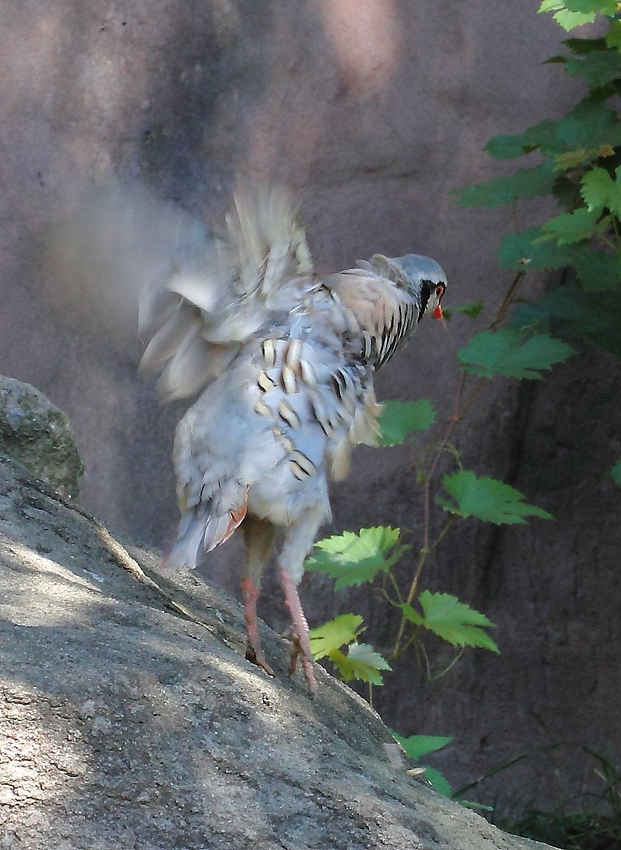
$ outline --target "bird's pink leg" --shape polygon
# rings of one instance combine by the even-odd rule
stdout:
[[[281,584],[284,591],[286,605],[290,611],[293,628],[293,646],[291,652],[291,656],[289,673],[292,674],[296,668],[298,656],[301,656],[304,672],[310,692],[314,697],[317,692],[318,687],[310,645],[308,624],[304,614],[296,583],[285,569],[280,569],[280,576]]]
[[[246,549],[243,575],[241,586],[247,637],[246,658],[260,667],[270,676],[274,676],[273,670],[266,662],[261,645],[257,614],[257,602],[260,594],[261,576],[265,565],[270,555],[275,534],[275,527],[270,523],[250,515],[246,517],[241,527],[245,537]]]
[[[261,645],[258,627],[257,610],[257,603],[259,595],[259,588],[250,576],[245,576],[241,582],[241,586],[247,635],[246,659],[258,665],[270,676],[274,676],[273,670],[266,662]]]

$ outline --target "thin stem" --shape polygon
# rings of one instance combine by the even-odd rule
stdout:
[[[434,675],[435,676],[428,675],[427,678],[428,681],[435,681],[441,678],[449,672],[452,668],[460,659],[463,655],[465,651],[465,647],[462,647],[450,663],[441,672]]]
[[[515,277],[506,294],[500,306],[496,315],[488,327],[491,330],[499,324],[505,316],[515,297],[526,275],[526,271],[520,271]]]
[[[420,550],[416,570],[411,583],[406,600],[406,604],[410,605],[415,597],[418,589],[418,585],[425,562],[428,556],[433,553],[436,548],[443,539],[456,518],[450,517],[436,539],[430,547],[428,544],[428,532],[425,541],[427,545]],[[408,622],[406,617],[402,614],[398,632],[393,650],[391,654],[391,659],[395,659],[398,655],[400,651],[405,652],[409,642],[401,650],[401,645],[406,624]]]
[[[446,535],[456,518],[455,516],[451,516],[447,521],[444,527],[440,532],[438,536],[434,542],[431,546],[429,550],[429,554],[432,554],[433,552],[443,539]]]
[[[451,523],[449,520],[431,548],[429,544],[431,486],[437,467],[454,428],[467,414],[482,390],[486,379],[481,377],[474,387],[464,405],[463,400],[467,377],[466,372],[462,372],[455,400],[454,412],[444,427],[444,432],[439,442],[434,456],[426,476],[419,472],[418,477],[422,479],[423,491],[423,512],[422,545],[420,549],[415,570],[406,599],[406,604],[410,605],[416,595],[421,574],[427,558],[444,537]],[[489,326],[490,330],[502,321],[513,301],[526,275],[526,271],[520,271],[513,280],[495,316]],[[399,656],[407,619],[403,613],[402,615],[391,656],[392,660]],[[454,349],[455,345],[445,323],[443,324]],[[416,466],[414,462],[413,466],[416,471]]]
[[[485,385],[487,379],[481,377],[473,389],[464,406],[454,418],[455,419],[454,424],[456,424],[465,418],[471,407]]]
[[[391,570],[388,570],[388,576],[391,581],[397,597],[398,601],[395,605],[398,606],[402,603],[402,596],[401,591]]]
[[[402,603],[402,596],[401,591],[390,569],[383,577],[382,586],[374,588],[392,607],[399,607]],[[391,597],[386,588],[387,580],[389,577],[396,595],[396,600]]]
[[[417,641],[417,649],[419,653],[423,655],[425,666],[425,679],[430,681],[431,674],[431,670],[428,655],[426,650],[422,641]]]
[[[411,583],[406,600],[406,604],[410,605],[416,593],[420,577],[428,552],[424,547],[420,551],[414,576]],[[401,618],[394,646],[391,655],[391,659],[395,659],[398,657],[406,625],[408,621],[403,612]]]

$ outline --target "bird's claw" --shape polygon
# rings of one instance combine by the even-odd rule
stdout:
[[[258,666],[266,672],[271,677],[275,676],[273,669],[269,666],[265,660],[262,650],[258,650],[249,643],[248,642],[246,649],[245,656],[247,660]]]
[[[289,675],[294,674],[296,670],[298,657],[301,657],[305,677],[312,697],[316,696],[318,689],[318,685],[315,673],[313,659],[309,657],[302,646],[299,635],[293,631],[291,635],[292,643],[290,652]]]

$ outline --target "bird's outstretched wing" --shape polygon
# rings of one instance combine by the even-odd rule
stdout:
[[[284,187],[239,183],[222,234],[208,234],[203,225],[179,207],[159,201],[142,189],[100,191],[81,204],[71,218],[53,231],[49,240],[52,277],[72,292],[61,293],[61,299],[74,309],[81,304],[82,320],[102,323],[115,335],[137,322],[140,336],[147,345],[140,366],[142,371],[160,373],[159,388],[164,401],[193,396],[228,367],[243,344],[273,315],[292,303],[288,287],[312,275],[312,260],[295,205]]]

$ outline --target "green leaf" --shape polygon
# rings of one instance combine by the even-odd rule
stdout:
[[[382,685],[383,683],[381,671],[390,671],[391,667],[382,656],[369,645],[354,643],[349,646],[347,654],[337,651],[330,654],[330,659],[335,665],[342,680],[347,682],[353,679],[358,679],[376,685]]]
[[[576,255],[573,265],[581,282],[587,291],[600,291],[616,288],[621,282],[621,255],[617,253],[610,254],[583,247]]]
[[[621,458],[613,467],[609,473],[609,477],[616,483],[621,487]]]
[[[310,630],[311,652],[316,660],[328,656],[335,650],[339,649],[343,646],[353,643],[364,629],[361,628],[363,620],[361,616],[349,613],[338,616],[332,620]]]
[[[591,88],[597,88],[605,86],[621,77],[621,54],[615,50],[608,50],[604,51],[594,51],[581,58],[568,59],[565,64],[566,71],[575,76],[584,76]]]
[[[583,54],[591,52],[594,50],[602,50],[606,49],[606,42],[604,38],[574,38],[570,37],[562,42],[573,52],[579,54]]]
[[[419,758],[431,752],[439,750],[453,741],[453,737],[413,735],[406,738],[392,731],[393,737],[403,746],[408,756],[419,765]],[[434,789],[445,796],[450,797],[452,793],[450,785],[442,773],[436,769],[421,764],[424,769],[424,777]]]
[[[452,788],[443,773],[436,768],[425,766],[425,768],[423,776],[429,783],[435,791],[446,797],[450,798],[452,795]]]
[[[598,223],[599,211],[580,207],[571,213],[564,213],[553,218],[543,224],[542,229],[548,238],[554,238],[559,245],[574,243],[591,238],[598,230]]]
[[[529,169],[519,169],[512,175],[491,180],[485,183],[466,187],[458,192],[458,202],[465,206],[473,206],[491,209],[511,203],[520,198],[529,198],[549,194],[552,190],[556,179],[553,163],[547,161],[536,167]]]
[[[467,345],[459,349],[458,357],[465,370],[486,378],[498,375],[523,379],[542,379],[542,370],[550,369],[553,365],[565,361],[574,351],[569,345],[546,334],[536,334],[524,339],[523,331],[514,329],[503,329],[495,332],[487,330],[477,334],[470,339]]]
[[[445,475],[442,482],[445,489],[454,501],[438,496],[436,500],[446,511],[465,518],[474,517],[497,525],[508,524],[524,524],[524,516],[534,516],[549,520],[554,519],[547,511],[524,502],[524,495],[516,489],[496,479],[488,477],[477,477],[474,472],[467,470],[460,470],[449,475]]]
[[[355,678],[373,684],[382,685],[381,671],[391,670],[390,666],[382,656],[369,645],[357,643],[357,638],[362,631],[362,616],[351,614],[344,614],[322,625],[310,630],[311,653],[317,661],[327,656],[335,666],[342,681],[349,681]],[[342,652],[342,646],[348,646],[347,653]]]
[[[596,12],[605,15],[614,15],[617,10],[617,0],[564,0],[564,4],[569,10],[577,12],[586,13]]]
[[[586,14],[570,11],[565,8],[562,3],[554,2],[550,3],[545,0],[543,1],[538,11],[543,12],[551,11],[557,9],[553,16],[557,23],[567,31],[584,24],[593,22],[596,16],[594,12]]]
[[[402,443],[413,433],[428,429],[436,420],[436,413],[431,402],[427,399],[420,399],[415,402],[388,401],[384,403],[384,407],[379,418],[380,436],[377,442],[379,446],[392,446]]]
[[[605,206],[618,216],[621,215],[621,166],[615,170],[615,180],[605,169],[598,167],[593,168],[584,175],[581,180],[582,185],[581,194],[590,211],[601,211]]]
[[[408,757],[416,761],[421,757],[441,749],[450,744],[455,738],[450,736],[413,735],[408,737],[404,737],[394,732],[390,732],[393,736],[403,747]]]
[[[557,128],[558,122],[551,119],[544,119],[544,120],[526,130],[525,136],[530,145],[534,147],[540,148],[543,154],[550,157],[561,152],[566,147],[559,139],[557,135]]]
[[[621,356],[621,293],[617,292],[599,292],[596,299],[591,292],[584,292],[576,286],[563,286],[553,291],[537,302],[523,305],[516,309],[512,317],[512,325],[520,326],[536,324],[543,330],[548,330],[557,335],[567,338],[583,336],[598,346]]]
[[[461,305],[451,305],[450,310],[443,307],[443,314],[445,319],[450,319],[453,312],[460,313],[474,319],[478,317],[484,308],[484,302],[480,300],[475,302],[471,302]]]
[[[502,240],[497,253],[498,260],[501,265],[518,271],[533,268],[541,270],[546,270],[566,267],[572,264],[575,250],[573,245],[566,245],[560,246],[551,241],[541,241],[543,234],[541,227],[535,227],[518,234],[507,234]]]
[[[495,158],[501,160],[513,158],[529,153],[540,147],[545,155],[551,156],[561,153],[567,148],[557,137],[556,132],[557,122],[551,119],[544,120],[529,128],[524,133],[517,135],[506,135],[494,137],[489,141],[485,148],[488,153]]]
[[[421,626],[424,625],[424,618],[408,603],[404,603],[400,606],[403,614],[407,620],[415,625]]]
[[[542,0],[538,12],[553,12],[554,19],[566,30],[570,30],[578,26],[595,21],[597,13],[613,16],[617,8],[616,0],[563,0]]]
[[[494,137],[488,142],[484,149],[494,158],[500,160],[515,158],[530,152],[536,147],[529,143],[524,133],[517,135],[502,135]]]
[[[605,37],[606,46],[612,49],[617,49],[621,48],[621,20],[617,19],[611,22],[609,30]]]
[[[608,172],[604,168],[595,167],[589,171],[582,177],[581,182],[582,186],[580,192],[589,210],[600,209],[607,205],[607,199],[614,190],[614,181]]]
[[[363,528],[357,534],[348,531],[317,542],[312,554],[305,562],[305,569],[325,573],[336,579],[335,589],[340,589],[348,586],[359,585],[374,578],[379,572],[389,570],[412,546],[400,544],[400,528],[383,527]]]
[[[424,627],[431,631],[444,640],[457,647],[481,647],[497,653],[499,652],[497,645],[483,629],[495,626],[485,615],[473,609],[450,594],[440,593],[433,593],[427,590],[420,594],[419,601],[424,613]]]
[[[594,100],[588,97],[580,103],[570,114],[557,123],[556,130],[556,136],[565,143],[566,149],[573,150],[580,148],[587,150],[597,151],[605,144],[613,147],[621,143],[621,123],[616,112],[600,100]]]

